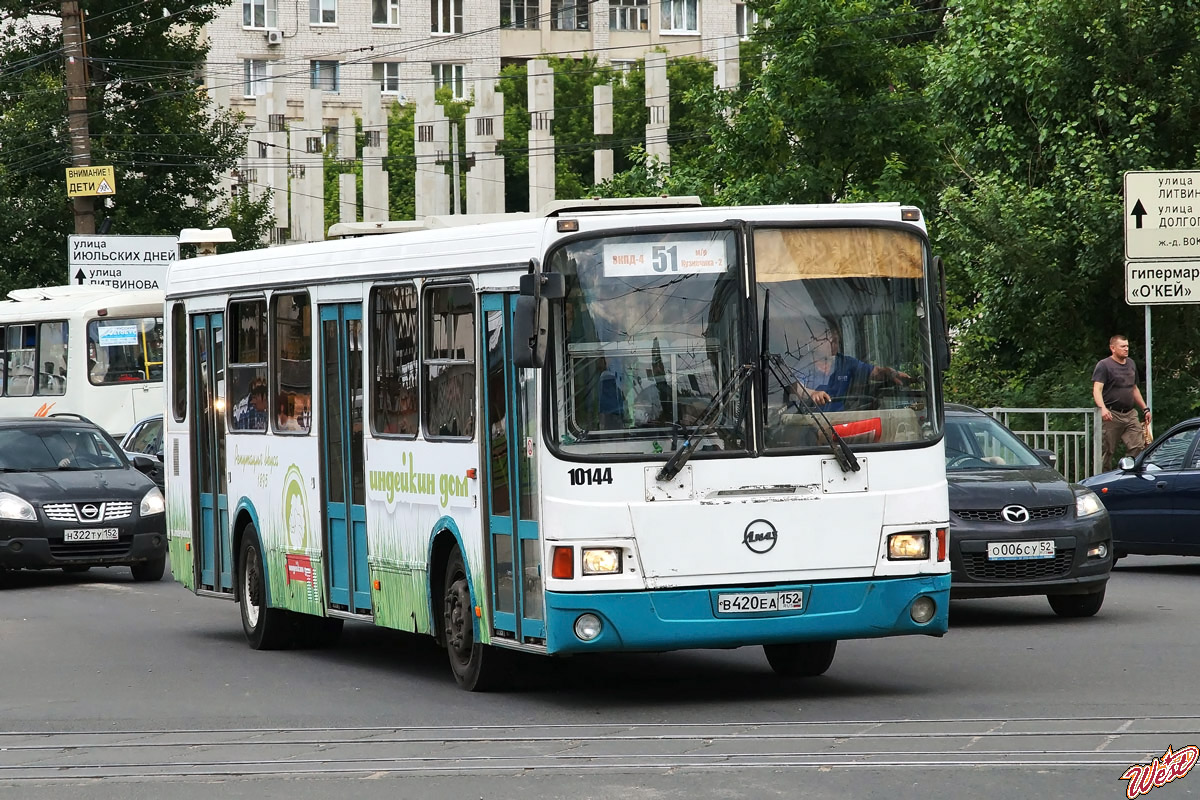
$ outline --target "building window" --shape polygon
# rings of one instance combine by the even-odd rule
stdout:
[[[686,33],[698,33],[698,0],[661,0],[661,30],[665,32]]]
[[[465,98],[464,73],[465,68],[464,64],[432,63],[432,72],[436,88],[449,87],[455,99],[461,99]]]
[[[427,438],[473,438],[475,425],[475,353],[474,296],[470,285],[428,287],[423,293],[424,325],[422,370],[424,395],[423,410]]]
[[[431,32],[445,34],[461,33],[463,29],[463,0],[431,0]]]
[[[310,88],[333,92],[339,92],[339,62],[315,60],[310,62]]]
[[[372,398],[372,423],[375,434],[407,436],[416,436],[419,430],[418,395],[419,362],[418,357],[418,312],[417,291],[411,283],[377,288],[372,295],[371,316]]]
[[[378,83],[383,94],[400,94],[400,64],[392,62],[385,62],[372,64],[373,78]]]
[[[398,26],[400,23],[400,0],[372,0],[372,24],[377,25]]]
[[[588,30],[588,0],[551,0],[551,30]]]
[[[310,10],[310,24],[337,24],[337,0],[309,0]]]
[[[539,27],[539,11],[538,0],[501,0],[500,7],[501,27],[512,28],[524,28],[535,29]]]
[[[736,25],[736,33],[742,39],[747,39],[754,28],[758,21],[757,12],[743,3],[735,3]]]
[[[609,24],[611,30],[648,30],[649,4],[648,0],[609,0]]]
[[[248,97],[264,96],[267,92],[267,62],[263,60],[244,59],[243,64],[243,96]]]
[[[612,60],[610,63],[611,68],[615,71],[626,73],[632,72],[635,69],[637,62],[630,60]]]
[[[277,22],[277,0],[242,0],[243,14],[243,27],[261,29],[278,27]]]

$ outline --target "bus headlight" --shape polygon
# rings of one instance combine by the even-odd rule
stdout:
[[[583,548],[582,553],[582,573],[586,575],[609,574],[620,573],[622,569],[621,560],[621,551],[616,548]]]
[[[17,495],[6,492],[0,492],[0,518],[17,520],[34,521],[38,518],[31,504]]]
[[[142,517],[163,513],[165,510],[165,502],[162,494],[158,488],[155,487],[146,493],[141,502],[139,512]]]
[[[888,543],[887,556],[889,560],[918,560],[927,559],[929,554],[929,534],[926,530],[921,532],[907,532],[888,535]]]

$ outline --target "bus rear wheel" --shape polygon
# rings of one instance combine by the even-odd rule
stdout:
[[[267,650],[284,649],[291,644],[293,629],[286,610],[269,608],[266,599],[266,580],[265,565],[256,531],[252,524],[244,530],[238,563],[239,581],[241,591],[240,602],[241,619],[246,637],[251,647],[256,650]]]
[[[486,691],[501,687],[507,676],[507,654],[497,648],[479,643],[475,637],[475,607],[470,594],[470,587],[461,553],[456,547],[448,559],[444,582],[442,635],[453,673],[459,686],[468,691]]]
[[[786,644],[763,645],[763,649],[768,662],[774,672],[782,677],[816,677],[824,674],[831,666],[835,653],[837,640]]]

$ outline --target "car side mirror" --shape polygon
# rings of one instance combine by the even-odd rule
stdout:
[[[139,471],[148,474],[153,472],[157,467],[159,462],[151,456],[143,453],[127,453],[128,458],[134,467]]]
[[[1135,461],[1132,457],[1126,456],[1121,458],[1118,464],[1119,468],[1124,471],[1133,471],[1135,468]]]
[[[1047,449],[1035,448],[1034,453],[1045,463],[1049,466],[1057,468],[1057,455],[1052,451]]]

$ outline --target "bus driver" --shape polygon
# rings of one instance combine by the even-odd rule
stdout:
[[[790,391],[801,399],[808,399],[826,411],[844,411],[847,396],[866,394],[871,380],[880,383],[887,382],[899,386],[908,384],[912,379],[908,374],[890,367],[871,364],[841,353],[841,331],[835,320],[822,317],[815,326],[808,326],[811,333],[811,343],[798,368],[794,370],[795,381]]]

